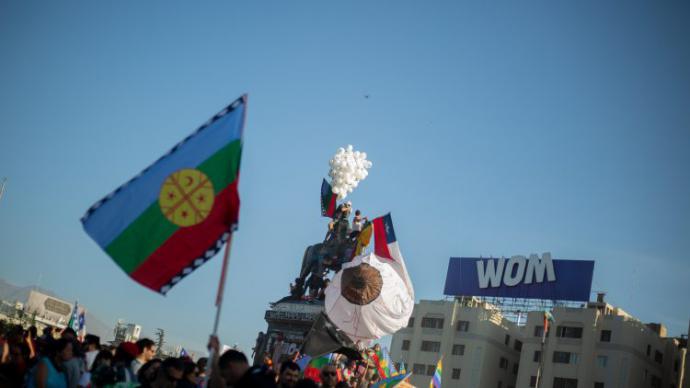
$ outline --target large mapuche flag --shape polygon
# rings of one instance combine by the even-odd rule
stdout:
[[[134,280],[153,290],[164,294],[183,278],[216,254],[227,240],[237,224],[239,208],[238,182],[247,99],[245,95],[236,100],[138,175],[93,205],[82,218],[84,229],[109,256]]]

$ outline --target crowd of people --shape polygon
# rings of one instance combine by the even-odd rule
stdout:
[[[244,354],[233,348],[220,354],[220,345],[217,337],[212,336],[209,342],[210,358],[201,358],[195,361],[188,356],[159,358],[156,345],[152,340],[145,338],[135,342],[121,342],[116,346],[103,344],[98,336],[88,334],[79,339],[71,327],[60,330],[48,327],[39,334],[35,325],[26,329],[22,326],[0,321],[0,344],[2,348],[2,358],[0,362],[0,388],[10,387],[49,388],[92,388],[109,387],[120,388],[135,387],[167,388],[171,387],[192,388],[298,387],[372,387],[380,378],[366,361],[350,361],[343,357],[337,357],[316,369],[316,374],[305,373],[306,365],[300,366],[298,354],[275,365],[268,358],[260,365],[251,366]],[[315,370],[310,366],[310,373]]]

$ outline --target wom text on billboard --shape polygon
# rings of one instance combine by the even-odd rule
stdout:
[[[558,300],[588,301],[590,293],[594,262],[590,261],[570,260],[552,260],[550,254],[546,253],[541,256],[531,255],[529,259],[523,256],[514,256],[509,259],[501,258],[450,258],[445,288],[445,295],[462,296],[484,296],[518,298]]]

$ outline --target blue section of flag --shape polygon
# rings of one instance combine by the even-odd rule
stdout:
[[[95,205],[89,210],[82,220],[85,229],[90,236],[104,249],[153,203],[158,200],[161,185],[170,174],[183,168],[194,168],[232,141],[241,138],[245,107],[244,99],[240,98],[225,109],[232,109],[229,113],[222,115],[225,111],[221,112],[212,119],[210,124],[205,124],[194,133],[177,145],[166,154],[130,181],[117,189]],[[93,212],[97,208],[99,212]]]
[[[390,213],[389,213],[382,217],[382,220],[384,225],[387,243],[389,244],[393,243],[397,241],[394,230],[392,220]]]
[[[79,314],[78,323],[78,331],[83,330],[85,326],[85,316],[84,312],[83,312]]]
[[[187,351],[183,348],[182,348],[180,352],[180,357],[187,357],[188,355]]]
[[[311,360],[313,358],[307,355],[303,355],[301,358],[296,361],[296,362],[299,367],[303,372]]]

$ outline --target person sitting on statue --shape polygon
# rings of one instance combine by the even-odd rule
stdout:
[[[349,228],[350,228],[348,219],[351,212],[351,202],[348,201],[338,206],[334,215],[333,219],[329,222],[328,227],[328,233],[326,237],[325,241],[333,240],[334,239],[338,240],[342,240],[346,237],[349,232]]]
[[[363,217],[360,210],[356,210],[355,213],[352,224],[352,231],[350,234],[350,238],[353,239],[357,238],[362,231],[364,227],[368,221],[368,217]]]

